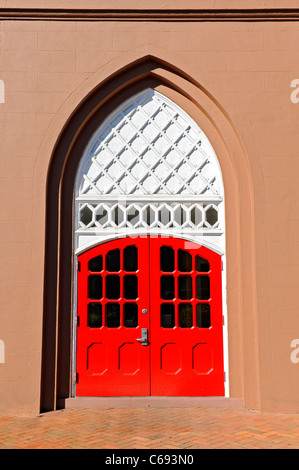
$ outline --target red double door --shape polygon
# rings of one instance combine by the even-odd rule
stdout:
[[[78,262],[78,315],[77,338],[77,396],[224,396],[224,385],[221,280],[221,256],[212,251],[194,243],[175,238],[141,236],[115,240],[95,247],[80,255]]]

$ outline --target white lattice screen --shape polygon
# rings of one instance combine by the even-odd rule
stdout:
[[[203,240],[221,250],[223,243],[224,223],[223,193],[221,175],[216,156],[207,138],[194,121],[181,109],[171,101],[152,89],[147,89],[121,105],[100,127],[91,140],[84,154],[78,171],[76,187],[76,249],[79,251],[104,239],[131,233],[167,233],[192,239]]]

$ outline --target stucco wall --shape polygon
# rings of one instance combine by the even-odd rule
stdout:
[[[0,21],[0,78],[5,84],[5,102],[0,104],[0,259],[0,338],[5,343],[5,362],[0,364],[0,413],[39,413],[40,396],[45,220],[45,193],[47,172],[55,142],[67,120],[84,95],[101,81],[137,58],[152,54],[185,72],[221,111],[234,133],[242,151],[242,163],[232,144],[227,146],[230,157],[222,158],[226,143],[225,126],[221,131],[222,144],[213,141],[213,124],[219,128],[219,122],[210,123],[210,133],[224,171],[224,181],[229,193],[230,178],[241,202],[235,205],[233,191],[227,200],[226,215],[228,222],[228,321],[230,322],[230,306],[234,312],[229,326],[232,396],[243,398],[245,406],[276,411],[299,411],[299,365],[291,361],[291,341],[299,337],[299,292],[297,285],[299,274],[299,213],[298,209],[299,131],[298,122],[299,104],[291,100],[291,82],[298,77],[299,49],[299,22],[167,21],[32,21],[20,20]],[[248,321],[248,312],[237,309],[252,302],[252,319]],[[17,2],[4,2],[6,7],[20,7]],[[253,234],[250,248],[246,236],[249,232]],[[196,117],[197,110],[188,104],[190,111]],[[249,186],[242,186],[244,172]],[[248,292],[254,293],[255,298],[247,299]],[[81,6],[79,2],[72,2],[72,8]],[[238,249],[237,259],[232,253]]]

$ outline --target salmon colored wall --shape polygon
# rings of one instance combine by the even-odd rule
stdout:
[[[291,101],[291,80],[298,78],[299,48],[299,22],[145,22],[23,21],[0,22],[0,78],[5,84],[5,103],[0,104],[0,255],[0,338],[5,344],[5,364],[0,363],[0,413],[26,414],[39,412],[40,399],[45,221],[45,201],[47,174],[54,146],[68,118],[88,93],[123,67],[148,55],[152,55],[183,71],[191,80],[162,68],[154,73],[159,77],[164,77],[164,83],[158,89],[177,102],[201,125],[213,144],[222,168],[226,195],[227,236],[229,349],[231,396],[243,398],[245,407],[273,411],[299,411],[298,380],[299,365],[291,362],[291,341],[299,337],[299,292],[297,285],[299,274],[299,215],[298,208],[299,132],[298,121],[299,105]],[[6,7],[24,6],[22,2],[4,2]],[[81,6],[78,0],[72,3],[72,8]],[[38,2],[40,7],[46,7],[48,2]],[[26,2],[34,7],[36,2]]]

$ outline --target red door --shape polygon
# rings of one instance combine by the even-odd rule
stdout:
[[[150,245],[151,263],[150,267],[151,311],[151,394],[158,396],[220,396],[224,394],[224,379],[223,360],[221,274],[221,256],[206,248],[191,242],[173,238],[152,238]]]
[[[141,337],[141,328],[149,329],[149,315],[141,313],[142,309],[149,310],[149,237],[140,237],[112,241],[94,248],[84,253],[79,257],[78,288],[78,311],[79,321],[77,329],[77,382],[76,393],[80,396],[117,396],[150,395],[150,373],[149,369],[150,353],[150,348],[144,346],[136,340]]]
[[[78,267],[77,387],[76,392],[78,396],[222,396],[224,392],[221,279],[221,256],[194,243],[174,238],[144,236],[112,241],[94,248],[79,256]]]

